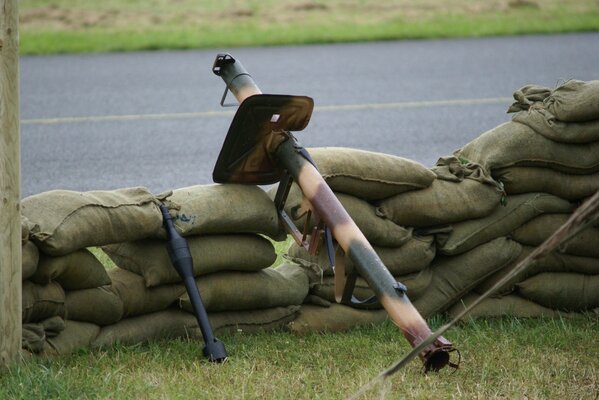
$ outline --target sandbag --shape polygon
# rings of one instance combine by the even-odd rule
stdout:
[[[536,192],[543,192],[551,194],[567,200],[579,200],[593,195],[599,188],[599,172],[586,175],[569,174],[553,170],[549,168],[525,167],[509,167],[494,170],[493,175],[497,180],[502,182],[507,194],[518,194]]]
[[[23,215],[21,215],[21,244],[24,245],[27,241],[28,243],[29,239],[30,233],[34,233],[38,231],[39,227],[35,224],[33,223],[27,218]]]
[[[376,211],[377,215],[390,220],[402,226],[419,227],[426,227],[447,224],[485,216],[499,206],[503,194],[496,186],[485,184],[473,179],[465,179],[460,182],[455,182],[447,180],[436,179],[429,188],[401,194],[382,201]]]
[[[35,353],[39,353],[43,351],[47,338],[57,337],[56,336],[65,329],[65,323],[64,319],[58,316],[54,316],[37,323],[27,323],[22,325],[22,332],[21,347]]]
[[[38,285],[29,281],[22,281],[22,323],[37,322],[56,316],[65,317],[65,295],[64,291],[60,285],[56,283],[50,283],[46,285]]]
[[[465,315],[464,319],[488,318],[510,316],[520,318],[537,318],[541,317],[548,318],[579,318],[584,316],[581,314],[564,312],[545,307],[516,295],[511,295],[499,298],[486,298]],[[448,310],[449,317],[453,319],[461,312],[479,297],[476,295],[467,295]]]
[[[548,255],[538,260],[533,261],[525,270],[517,274],[496,290],[493,296],[498,297],[514,292],[518,283],[523,281],[532,276],[545,272],[573,272],[590,275],[599,275],[599,260],[593,258],[581,257],[558,253],[554,251]],[[520,258],[512,264],[498,271],[480,283],[473,291],[480,294],[484,293],[498,282],[515,268],[517,264],[532,252],[536,248],[528,246],[522,246],[522,252]]]
[[[558,171],[575,174],[589,174],[599,171],[599,141],[585,144],[571,144],[559,143],[540,135],[526,125],[511,121],[500,125],[484,133],[454,153],[457,157],[480,164],[493,174],[495,169],[516,166],[543,167],[550,168]]]
[[[117,268],[107,271],[112,282],[111,290],[119,296],[123,303],[123,318],[149,313],[166,309],[172,304],[185,292],[185,288],[183,284],[173,284],[157,286],[152,288],[148,288],[145,283],[144,278],[129,271]]]
[[[520,243],[532,246],[537,246],[541,244],[561,227],[570,218],[570,214],[542,214],[532,219],[513,231],[512,238]],[[599,229],[591,226],[582,231],[558,248],[558,252],[575,255],[596,258],[599,264]]]
[[[276,259],[276,254],[272,243],[263,237],[255,234],[191,236],[186,239],[193,259],[193,275],[197,276],[225,270],[248,271],[256,271],[270,266]],[[123,243],[105,246],[102,248],[118,267],[143,276],[148,287],[180,282],[182,280],[173,266],[169,257],[165,240],[149,239],[139,241]]]
[[[599,120],[599,80],[585,81],[571,79],[567,81],[563,84],[551,92],[551,95],[544,99],[543,103],[546,108],[561,121],[579,122],[595,120]]]
[[[413,302],[416,309],[426,318],[445,310],[470,291],[482,281],[495,272],[514,262],[520,256],[521,246],[517,243],[505,237],[501,237],[479,246],[461,255],[450,257],[437,257],[431,266],[434,275],[429,286],[421,297]]]
[[[386,310],[361,310],[339,304],[333,304],[327,308],[317,306],[308,304],[303,304],[300,309],[299,314],[296,319],[288,324],[288,329],[292,332],[298,334],[304,334],[316,332],[336,332],[348,330],[359,326],[379,324],[384,322],[388,318]]]
[[[414,236],[402,246],[394,248],[373,246],[375,251],[393,276],[400,276],[418,272],[429,266],[435,256],[435,244],[433,235],[427,236]],[[293,242],[286,254],[292,260],[302,259],[311,263],[318,265],[317,273],[327,276],[334,275],[333,271],[330,267],[326,249],[324,246],[319,250],[319,254],[312,256],[302,247]],[[353,262],[346,254],[344,258],[346,267],[349,270],[354,269]]]
[[[308,293],[309,287],[308,277],[297,264],[285,263],[276,268],[269,268],[256,272],[223,272],[206,275],[196,280],[205,307],[208,312],[215,312],[260,309],[301,304]],[[192,308],[187,294],[180,299],[180,307],[192,313]]]
[[[567,213],[573,210],[573,205],[567,201],[552,195],[543,193],[528,193],[530,194],[514,195],[509,197],[505,206],[497,207],[493,213],[485,217],[453,224],[451,233],[437,235],[438,245],[438,252],[448,255],[460,254],[488,241],[501,236],[506,236],[528,221],[543,213]]]
[[[43,353],[50,356],[57,355],[63,355],[72,353],[78,350],[90,347],[92,341],[96,338],[100,331],[100,327],[91,323],[67,320],[65,325],[65,329],[58,335],[52,338],[47,338]]]
[[[29,279],[35,273],[38,266],[39,258],[39,251],[37,247],[34,243],[30,241],[26,241],[22,246],[22,271],[21,269],[22,276],[22,280]]]
[[[177,309],[169,309],[167,310],[125,319],[113,325],[103,327],[99,334],[93,342],[91,347],[104,347],[116,344],[131,345],[165,339],[188,338],[201,341],[203,339],[195,317],[190,313]],[[293,320],[300,306],[288,306],[259,310],[213,313],[209,314],[209,319],[215,335],[235,333],[251,333],[283,329],[289,321]]]
[[[236,184],[229,184],[225,185],[199,185],[174,190],[168,200],[175,210],[171,211],[173,215],[175,227],[183,236],[231,233],[259,233],[267,235],[276,240],[282,240],[286,238],[284,231],[280,228],[276,209],[273,203],[262,189],[256,186]]]
[[[68,319],[84,322],[89,322],[101,326],[107,325],[115,323],[123,318],[124,310],[123,302],[121,299],[110,286],[101,287],[88,289],[68,291],[64,294],[66,298],[65,303]]]
[[[412,230],[404,228],[388,220],[378,217],[376,214],[374,206],[365,201],[352,196],[340,193],[334,193],[342,205],[371,244],[382,247],[399,247],[408,242],[412,236]],[[304,230],[306,219],[302,193],[298,186],[294,183],[291,188],[285,206],[285,210],[288,214],[296,223],[300,230]],[[276,192],[276,188],[269,190],[269,194],[273,199]],[[311,222],[309,229],[314,226]]]
[[[586,275],[574,273],[554,273],[548,272],[539,274],[529,278],[524,281],[517,284],[517,290],[520,295],[539,304],[550,308],[568,311],[581,311],[599,307],[599,275]]]
[[[66,255],[54,257],[42,254],[39,261],[38,268],[31,278],[32,281],[39,284],[46,284],[54,280],[61,285],[64,290],[74,290],[92,288],[111,284],[110,279],[102,263],[87,249],[81,249]]]
[[[433,274],[431,268],[427,268],[420,272],[408,275],[394,277],[397,281],[403,283],[408,289],[407,295],[412,301],[420,297],[425,293],[431,282]],[[332,303],[335,302],[335,290],[334,277],[323,277],[321,281],[314,282],[311,286],[310,293],[326,300]],[[375,294],[363,278],[357,277],[355,287],[353,294],[359,300],[363,300],[369,298]],[[382,306],[377,306],[377,308],[382,308]]]
[[[513,96],[516,101],[510,106],[507,112],[510,113],[526,110],[529,110],[532,105],[536,103],[541,102],[551,94],[551,89],[538,85],[530,84],[524,86],[513,93]]]
[[[332,147],[310,148],[308,150],[314,160],[319,171],[327,183],[333,191],[344,193],[366,200],[378,200],[411,190],[427,188],[435,178],[434,174],[420,163],[404,158],[386,154],[348,148]]]
[[[156,204],[157,200],[146,188],[138,187],[109,191],[78,192],[65,190],[55,190],[28,197],[22,200],[22,213],[31,221],[39,225],[39,232],[32,233],[31,238],[43,253],[56,256],[68,254],[78,249],[156,236],[162,225],[162,215]]]
[[[599,118],[593,121],[579,122],[566,122],[558,120],[556,116],[552,114],[546,109],[542,107],[532,107],[527,111],[523,111],[515,114],[512,118],[513,121],[521,123],[529,127],[539,134],[547,138],[557,142],[578,144],[589,143],[599,140]]]

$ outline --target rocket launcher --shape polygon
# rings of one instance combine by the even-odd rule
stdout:
[[[264,185],[280,182],[275,200],[280,220],[296,242],[312,254],[316,254],[323,242],[335,273],[336,297],[337,302],[354,306],[366,307],[378,301],[385,309],[394,323],[398,326],[412,347],[416,347],[431,335],[431,329],[409,300],[406,287],[395,280],[365,237],[324,180],[306,149],[302,147],[291,132],[303,130],[308,124],[313,110],[313,101],[311,97],[269,94],[263,94],[253,79],[240,62],[228,54],[218,54],[213,65],[213,73],[225,80],[226,88],[221,100],[223,107],[229,90],[239,102],[239,107],[233,119],[213,171],[213,182]],[[455,349],[447,339],[439,337],[419,353],[425,371],[441,369],[450,363],[450,355]],[[283,207],[292,182],[297,182],[304,196],[303,208],[307,216],[304,232],[300,232]],[[366,280],[376,297],[360,302],[352,295],[357,274]],[[344,252],[353,261],[355,271],[346,271],[342,261]]]

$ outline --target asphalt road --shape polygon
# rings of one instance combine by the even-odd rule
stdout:
[[[585,80],[599,79],[599,33],[496,38],[382,42],[378,43],[235,49],[225,49],[242,62],[265,93],[309,95],[314,98],[316,108],[308,129],[296,135],[304,146],[345,146],[384,152],[412,159],[431,167],[440,156],[448,155],[485,131],[511,119],[506,113],[513,91],[531,82],[552,87],[569,78]],[[217,50],[186,51],[21,57],[21,191],[23,197],[53,189],[100,190],[143,185],[155,192],[210,182],[213,167],[234,112],[232,108],[223,109],[218,106],[225,84],[210,72]]]

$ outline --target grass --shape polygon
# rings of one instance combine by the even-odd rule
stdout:
[[[167,49],[212,48],[401,39],[412,38],[467,37],[475,36],[587,31],[599,31],[599,3],[595,0],[571,0],[567,2],[556,0],[362,0],[307,0],[303,1],[281,0],[201,0],[168,0],[126,1],[110,0],[100,2],[89,0],[30,0],[20,3],[20,33],[22,54],[70,53]]]
[[[210,364],[202,359],[199,343],[182,340],[127,347],[85,351],[51,360],[34,359],[0,373],[0,399],[58,398],[163,399],[192,397],[202,399],[341,399],[349,396],[408,351],[408,345],[391,323],[357,329],[345,333],[298,336],[283,332],[253,335],[240,334],[221,337],[231,357],[227,363],[220,365]],[[390,379],[387,385],[373,389],[364,398],[380,398],[383,389],[384,398],[429,399],[465,398],[470,399],[596,399],[599,388],[598,368],[599,350],[597,321],[590,318],[575,321],[502,319],[469,322],[450,330],[446,336],[458,346],[462,354],[461,368],[455,374],[446,369],[437,374],[423,375],[416,360]],[[443,321],[438,319],[430,322],[436,326]]]

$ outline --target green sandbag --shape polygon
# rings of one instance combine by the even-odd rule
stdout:
[[[300,266],[294,264],[286,263],[276,268],[269,268],[256,272],[223,272],[206,275],[197,279],[197,284],[205,307],[208,312],[215,312],[260,309],[301,304],[307,295],[309,290],[308,277]],[[180,307],[191,312],[192,310],[187,294],[180,299]]]
[[[168,200],[177,211],[173,210],[175,227],[183,236],[231,233],[259,233],[267,235],[274,239],[281,240],[286,238],[284,231],[280,228],[276,209],[273,203],[262,189],[256,186],[235,184],[225,185],[199,185],[174,190]]]
[[[384,322],[388,318],[386,310],[361,310],[339,304],[333,304],[327,308],[317,306],[304,303],[301,307],[298,317],[287,325],[290,331],[297,334],[306,334],[316,332],[336,332],[345,331],[359,326],[379,324]]]
[[[543,272],[575,272],[590,275],[599,275],[599,261],[594,258],[581,257],[553,252],[548,255],[532,263],[523,271],[517,274],[495,291],[494,297],[505,295],[515,291],[516,285],[530,277]],[[522,253],[519,259],[512,264],[498,271],[482,282],[474,289],[475,292],[482,294],[492,287],[516,267],[518,263],[532,252],[536,248],[528,246],[522,246]]]
[[[557,142],[578,144],[595,142],[599,140],[599,116],[596,120],[583,122],[565,122],[559,120],[545,108],[541,107],[532,107],[527,111],[523,111],[516,114],[512,117],[513,121],[521,123],[531,128],[537,133],[547,138]]]
[[[84,322],[89,322],[101,326],[112,324],[118,322],[123,317],[124,311],[123,301],[121,299],[109,285],[102,287],[70,291],[66,291],[66,299],[65,303],[69,319]]]
[[[520,295],[537,303],[550,308],[568,311],[580,311],[592,309],[599,306],[599,275],[586,275],[574,273],[554,273],[549,272],[536,275],[517,284],[517,290]]]
[[[39,259],[40,255],[37,247],[32,241],[26,241],[22,246],[22,280],[29,279],[35,273],[38,266]]]
[[[54,282],[46,285],[38,285],[29,281],[22,281],[22,323],[38,322],[54,316],[65,317],[65,295],[64,291],[60,285]]]
[[[545,307],[516,295],[510,295],[499,298],[486,298],[465,315],[464,319],[489,318],[510,316],[520,318],[579,318],[584,316],[581,314],[564,312]],[[448,312],[450,319],[454,318],[479,297],[471,294],[466,296],[449,309]]]
[[[25,198],[22,202],[22,212],[30,221],[39,225],[39,232],[32,233],[31,237],[43,253],[56,256],[64,255],[83,248],[139,239],[156,236],[162,225],[162,215],[156,204],[157,200],[146,188],[138,187],[108,191],[79,192],[64,190],[54,190]]]
[[[239,234],[237,235],[223,235],[191,236],[187,238],[193,261],[195,276],[226,270],[247,271],[256,271],[270,266],[277,259],[274,247],[270,241],[261,236],[254,234]],[[166,247],[165,240],[147,239],[145,240],[109,245],[102,248],[118,267],[143,276],[148,287],[181,282],[182,280],[172,265]]]
[[[507,112],[510,113],[526,110],[529,110],[532,105],[538,102],[541,102],[551,94],[551,89],[538,85],[530,84],[522,87],[514,92],[513,96],[516,101],[510,106]]]
[[[523,244],[533,246],[537,246],[541,244],[561,227],[570,218],[570,214],[544,214],[538,216],[519,227],[512,234],[513,239]],[[567,242],[560,245],[558,252],[586,257],[598,258],[597,263],[599,263],[599,229],[591,226],[578,233]]]
[[[495,211],[486,217],[475,219],[453,224],[451,233],[437,235],[438,243],[438,252],[448,255],[460,254],[488,241],[501,236],[506,236],[528,221],[543,213],[567,213],[573,211],[573,205],[567,201],[552,195],[543,193],[528,193],[530,194],[515,195],[508,197],[506,205],[497,207]]]
[[[44,348],[44,354],[49,356],[56,355],[62,355],[69,354],[81,349],[89,348],[91,344],[100,332],[100,327],[91,323],[68,320],[66,322],[65,328],[60,334],[53,338],[47,338]]]
[[[567,200],[579,200],[593,195],[599,188],[599,172],[586,175],[569,174],[553,170],[549,168],[523,167],[510,167],[506,168],[493,170],[493,176],[504,184],[505,191],[509,194],[518,194],[536,192],[543,192],[551,194]]]
[[[185,288],[183,284],[173,284],[157,286],[152,288],[148,288],[145,283],[144,278],[129,271],[118,268],[115,268],[108,271],[110,277],[112,282],[111,290],[119,296],[123,303],[123,318],[149,313],[166,309],[172,304],[185,292]]]
[[[430,187],[425,189],[404,193],[382,201],[377,209],[377,215],[392,221],[403,226],[418,227],[426,227],[447,224],[485,216],[499,206],[503,194],[496,186],[485,184],[473,179],[465,179],[459,183],[447,180],[436,179]]]
[[[433,271],[433,278],[425,293],[413,303],[417,310],[426,318],[430,317],[437,313],[444,311],[470,291],[486,278],[495,272],[511,264],[520,256],[521,246],[512,240],[502,237],[479,246],[461,255],[450,257],[437,257],[431,267]]]
[[[66,255],[54,257],[42,254],[40,258],[37,270],[31,278],[32,281],[39,284],[46,284],[52,281],[56,281],[66,290],[74,290],[98,287],[111,284],[111,282],[102,263],[87,249],[81,249]]]
[[[315,162],[321,174],[333,191],[344,193],[366,200],[378,200],[411,190],[427,188],[435,178],[434,174],[421,164],[411,160],[391,155],[349,148],[331,147],[324,148],[309,148],[308,150]]]
[[[116,344],[127,345],[132,345],[165,339],[186,338],[197,340],[203,340],[195,315],[178,309],[170,309],[135,317],[125,319],[113,325],[103,327],[92,344],[93,347],[104,347]],[[209,314],[209,319],[215,335],[227,333],[251,333],[281,329],[294,318],[300,306],[289,306],[258,310],[214,313]]]
[[[65,329],[65,323],[64,319],[58,316],[54,316],[38,323],[27,323],[22,325],[22,348],[26,349],[34,353],[38,353],[42,352],[46,343],[46,339],[55,337]]]
[[[599,171],[599,141],[585,144],[568,144],[555,142],[537,133],[529,127],[520,123],[511,121],[500,125],[484,133],[454,153],[458,157],[481,165],[493,173],[495,169],[516,166],[544,167],[567,173],[580,174],[589,174]]]
[[[378,217],[374,206],[365,201],[352,196],[341,193],[334,193],[342,205],[371,244],[382,247],[399,247],[409,241],[412,236],[412,230],[404,228],[388,220]],[[294,183],[291,188],[285,206],[285,210],[292,220],[294,221],[302,232],[306,221],[306,217],[302,208],[303,198],[301,191],[298,186]],[[269,191],[269,195],[273,198],[276,191],[276,187]],[[313,217],[311,223],[309,229],[313,228]]]
[[[425,293],[431,282],[433,274],[431,268],[427,268],[420,272],[408,275],[394,277],[397,281],[403,283],[408,289],[407,295],[412,301],[420,297]],[[324,277],[321,281],[311,284],[310,293],[331,302],[335,302],[335,290],[334,277]],[[360,300],[366,299],[374,295],[367,282],[363,278],[357,277],[355,287],[353,294]]]
[[[585,81],[571,79],[567,81],[562,85],[552,91],[551,95],[544,99],[543,103],[546,108],[561,121],[579,122],[595,120],[599,120],[599,80]]]
[[[414,236],[402,246],[394,248],[373,246],[375,251],[393,276],[400,276],[418,272],[429,266],[435,256],[435,246],[434,237],[432,236]],[[312,256],[302,247],[293,242],[286,255],[292,260],[299,259],[305,260],[311,263],[318,265],[318,272],[326,276],[332,276],[334,273],[330,267],[327,252],[324,246],[320,248],[319,252],[316,256]],[[344,257],[347,270],[353,269],[353,262],[347,255]]]

